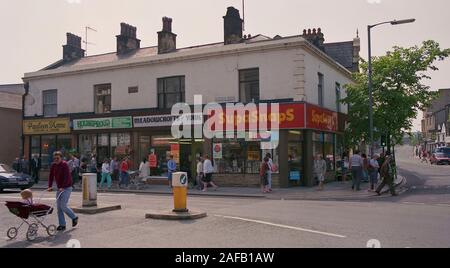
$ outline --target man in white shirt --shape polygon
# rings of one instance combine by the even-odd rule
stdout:
[[[378,181],[378,171],[380,167],[378,161],[378,160],[380,156],[378,155],[374,155],[372,159],[370,160],[369,165],[369,170],[370,186],[371,184],[369,191],[374,191],[375,189],[375,185],[377,185]]]
[[[214,188],[214,190],[217,190],[218,186],[214,184],[214,183],[212,180],[212,175],[214,172],[214,168],[210,159],[208,155],[206,155],[205,158],[203,165],[204,178],[203,181],[204,187],[203,191],[206,192],[208,188],[208,184],[211,184]]]
[[[360,185],[363,174],[362,175],[363,167],[363,159],[360,155],[360,151],[356,149],[353,155],[350,160],[350,168],[352,175],[352,181],[353,181],[352,185],[352,189],[356,191],[360,191]]]

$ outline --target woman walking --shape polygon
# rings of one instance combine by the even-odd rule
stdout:
[[[206,155],[203,166],[204,178],[204,183],[203,181],[204,187],[203,192],[206,192],[208,188],[208,184],[211,184],[214,188],[215,192],[218,188],[218,186],[214,184],[214,183],[212,180],[212,175],[214,172],[214,168],[211,161],[209,156],[207,155]]]
[[[261,192],[264,193],[268,193],[270,192],[268,188],[269,183],[268,180],[268,173],[270,168],[269,165],[269,158],[267,157],[266,156],[260,166],[260,176]]]
[[[322,191],[324,190],[324,186],[325,176],[327,169],[326,161],[324,160],[322,155],[317,155],[314,162],[314,172],[315,176],[318,180],[319,184],[319,188],[318,190]]]
[[[197,184],[196,186],[198,190],[202,190],[203,188],[203,184],[202,182],[204,177],[203,166],[202,158],[200,156],[197,160],[197,165],[196,172],[197,170],[196,183]]]
[[[128,187],[129,183],[129,174],[128,172],[129,168],[128,161],[128,157],[125,157],[121,163],[120,166],[120,176],[121,180],[119,184],[119,188],[123,185],[125,185],[125,187]]]
[[[146,158],[143,158],[142,162],[140,163],[139,172],[139,177],[142,179],[148,178],[150,175],[150,170],[149,165]]]
[[[111,169],[109,160],[106,158],[103,163],[101,168],[102,172],[100,186],[100,191],[103,187],[103,185],[105,182],[106,180],[108,191],[111,187],[112,182],[111,175]]]

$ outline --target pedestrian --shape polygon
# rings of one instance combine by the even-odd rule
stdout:
[[[360,186],[362,175],[363,160],[360,154],[359,150],[355,150],[355,151],[351,158],[350,159],[350,168],[352,175],[352,190],[359,191],[360,191]]]
[[[74,213],[68,206],[68,204],[72,190],[72,179],[67,162],[63,161],[63,156],[61,152],[58,151],[53,154],[54,162],[52,163],[49,176],[48,191],[51,192],[53,187],[53,182],[55,181],[58,189],[57,192],[57,210],[59,225],[57,229],[58,231],[62,231],[66,230],[66,223],[64,213],[72,220],[72,227],[75,227],[78,223],[78,217]]]
[[[120,170],[119,163],[116,156],[114,156],[111,161],[110,166],[110,167],[112,171],[112,181],[116,183],[116,182],[120,181]]]
[[[94,153],[91,158],[90,167],[90,171],[93,173],[97,173],[97,161],[96,156]]]
[[[19,161],[20,161],[21,173],[28,174],[30,173],[29,166],[29,162],[27,161],[25,156],[22,156]]]
[[[70,159],[67,163],[69,167],[69,168],[72,178],[73,186],[72,184],[73,189],[75,189],[75,185],[78,181],[79,163],[78,159],[73,155],[72,156],[71,154]]]
[[[327,164],[322,155],[318,155],[315,157],[314,164],[314,169],[313,167],[314,174],[318,181],[319,186],[318,190],[322,191],[324,188],[325,177],[327,169]]]
[[[41,160],[38,156],[37,154],[34,154],[32,159],[31,162],[31,167],[32,179],[34,180],[35,184],[38,184],[39,182],[39,174],[41,167]]]
[[[363,160],[362,173],[362,181],[366,183],[370,182],[369,181],[369,172],[368,170],[369,166],[369,162],[368,158],[366,154],[362,154],[361,156]]]
[[[143,158],[142,162],[140,163],[139,172],[139,176],[141,179],[145,179],[149,177],[150,175],[150,169],[149,164],[147,160],[147,158]]]
[[[174,160],[174,156],[172,155],[171,154],[167,163],[168,173],[168,179],[169,187],[173,188],[172,187],[172,176],[175,171],[176,173],[177,167],[177,165],[175,161]]]
[[[129,168],[128,161],[128,157],[125,157],[122,161],[120,165],[120,177],[119,188],[123,185],[125,185],[125,187],[128,187],[129,183],[129,174],[128,172]]]
[[[111,176],[111,171],[110,162],[107,158],[105,159],[104,160],[102,166],[102,172],[100,186],[99,188],[102,189],[103,187],[104,182],[106,181],[108,191],[111,187],[112,183]]]
[[[345,182],[346,182],[347,176],[347,174],[349,170],[349,160],[348,155],[345,151],[343,154],[343,159],[342,176],[342,181]]]
[[[428,156],[426,151],[423,151],[422,156],[421,163],[426,162],[424,163],[428,163],[428,158],[427,160]]]
[[[270,168],[269,163],[269,158],[266,156],[262,162],[260,166],[260,174],[259,172],[260,178],[261,192],[264,193],[269,193],[268,186],[269,185],[268,178],[268,173]]]
[[[267,161],[268,166],[267,177],[268,184],[267,189],[268,192],[272,192],[272,174],[274,170],[274,166],[271,154],[269,153],[267,153],[266,156],[267,159],[268,157],[268,163]]]
[[[196,185],[198,190],[202,190],[203,188],[203,184],[202,182],[204,178],[203,167],[203,162],[201,157],[197,158],[197,165],[196,170],[197,174],[196,179]]]
[[[203,182],[204,186],[203,190],[205,193],[208,189],[208,186],[209,184],[213,186],[215,192],[218,188],[218,186],[214,184],[213,179],[212,181],[212,176],[214,172],[214,168],[210,159],[209,155],[206,155],[205,158],[203,165],[204,178]]]
[[[378,175],[380,166],[379,165],[378,160],[380,156],[376,154],[375,154],[371,160],[370,160],[368,169],[369,173],[370,183],[370,187],[369,191],[374,191],[375,189],[375,187],[378,183]]]
[[[12,167],[17,173],[21,173],[21,169],[22,170],[19,157],[16,157],[14,163],[13,161]]]
[[[377,187],[376,191],[377,195],[381,195],[381,192],[385,186],[386,185],[390,186],[389,187],[390,192],[392,196],[397,196],[397,194],[395,190],[394,181],[394,166],[393,159],[390,152],[388,152],[390,151],[386,152],[386,157],[385,161],[381,167],[381,169],[382,183]]]

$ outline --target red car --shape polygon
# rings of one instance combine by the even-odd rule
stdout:
[[[431,156],[430,161],[431,164],[442,165],[450,165],[450,158],[447,154],[443,153],[435,153]]]

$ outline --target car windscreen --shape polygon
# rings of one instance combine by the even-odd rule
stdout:
[[[9,173],[14,172],[12,168],[11,169],[8,165],[2,164],[0,164],[0,173]]]

